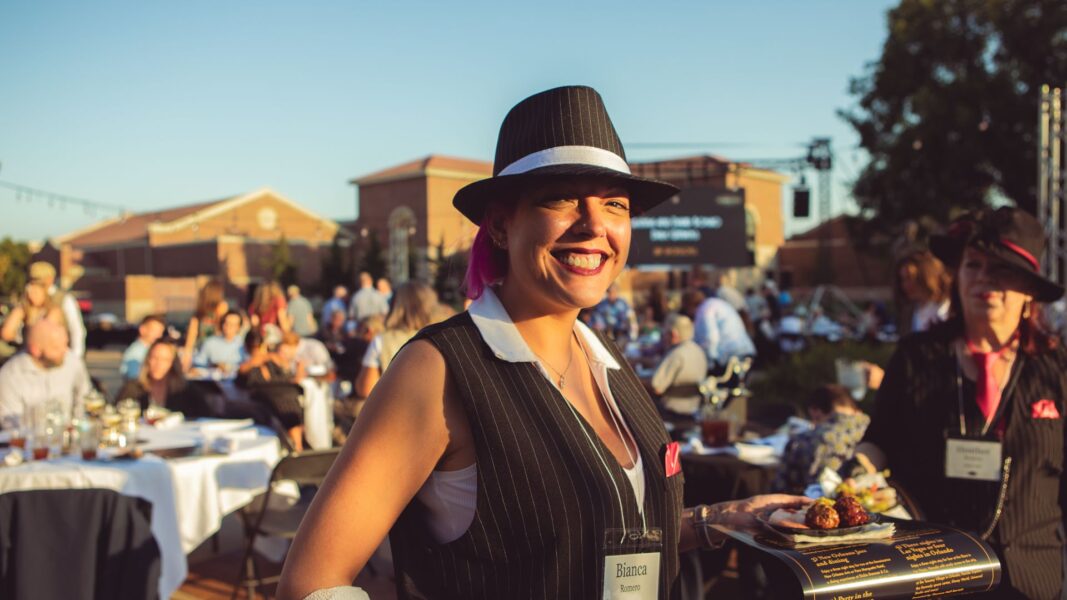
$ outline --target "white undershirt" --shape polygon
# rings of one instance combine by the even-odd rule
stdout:
[[[476,508],[477,486],[477,464],[452,471],[434,471],[415,496],[425,506],[428,516],[427,525],[432,536],[439,543],[451,542],[462,536],[472,524]],[[547,380],[555,386],[556,382],[547,369],[528,347],[492,290],[487,288],[483,295],[470,306],[469,312],[482,337],[499,358],[513,362],[536,362]],[[592,331],[578,320],[575,330],[599,390],[615,418],[621,423],[628,440],[635,440],[611,392],[608,380],[608,369],[617,369],[621,367]],[[642,459],[638,450],[632,468],[623,468],[636,498],[639,511],[643,512],[645,485]],[[615,460],[610,453],[603,460]],[[627,441],[627,453],[632,452]]]

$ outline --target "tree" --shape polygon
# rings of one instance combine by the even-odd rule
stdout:
[[[375,279],[386,276],[386,266],[381,245],[378,239],[377,232],[371,229],[368,234],[366,248],[362,258],[361,270],[369,272]]]
[[[25,243],[17,242],[6,236],[0,243],[0,298],[13,298],[19,295],[25,286],[27,279],[27,272],[31,257],[31,252]]]
[[[1037,143],[1036,138],[1038,92],[1041,84],[1067,84],[1067,3],[1062,0],[904,0],[887,14],[888,35],[879,60],[867,66],[866,74],[851,81],[850,93],[858,98],[858,106],[838,113],[854,127],[871,159],[854,183],[853,194],[867,215],[878,217],[883,226],[892,227],[909,220],[946,222],[960,211],[981,207],[1004,197],[1033,212],[1036,208]]]
[[[272,247],[267,262],[267,267],[272,279],[279,282],[283,288],[296,282],[296,263],[293,258],[290,246],[284,233],[280,238],[277,244]]]
[[[446,256],[443,238],[437,246],[436,257],[430,262],[433,269],[433,286],[438,295],[439,300],[443,303],[457,307],[461,306],[464,297],[461,291],[464,277],[467,269],[468,257],[466,251],[456,252]]]
[[[354,263],[349,244],[342,244],[342,239],[340,235],[336,235],[326,255],[322,260],[322,275],[320,283],[320,292],[325,297],[331,297],[334,287],[338,285],[352,286],[355,280]]]

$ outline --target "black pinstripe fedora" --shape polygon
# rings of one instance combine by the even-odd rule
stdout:
[[[566,86],[545,91],[525,99],[509,111],[500,129],[494,162],[493,177],[472,183],[459,190],[453,200],[454,207],[476,224],[481,223],[486,207],[491,200],[515,200],[518,192],[532,185],[553,178],[585,176],[610,178],[629,191],[632,214],[640,214],[677,193],[679,189],[669,183],[637,177],[631,174],[621,142],[604,106],[602,98],[594,89],[584,86]]]

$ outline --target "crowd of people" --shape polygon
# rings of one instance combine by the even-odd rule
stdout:
[[[835,385],[820,386],[804,403],[811,426],[796,433],[785,446],[771,496],[683,508],[681,479],[659,451],[671,442],[663,423],[694,418],[707,402],[706,382],[742,361],[766,361],[805,348],[813,337],[835,338],[845,324],[859,339],[879,340],[891,318],[878,302],[834,322],[820,307],[800,305],[770,278],[741,292],[720,274],[694,276],[685,288],[668,294],[655,287],[634,307],[614,282],[626,263],[631,218],[678,192],[672,185],[630,175],[599,95],[588,87],[569,87],[546,91],[515,106],[501,128],[495,176],[464,187],[454,205],[478,227],[465,283],[468,300],[459,314],[423,282],[409,281],[396,286],[361,272],[355,293],[339,284],[318,310],[298,287],[263,281],[245,305],[230,304],[223,282],[209,281],[200,290],[182,340],[171,337],[166,315],[145,315],[118,368],[124,382],[112,399],[131,399],[197,416],[221,416],[196,381],[230,379],[277,422],[294,451],[305,447],[301,381],[313,376],[332,383],[338,403],[345,448],[305,520],[284,570],[278,596],[296,598],[350,584],[386,535],[391,535],[399,585],[415,598],[427,590],[457,597],[514,597],[518,573],[551,597],[594,597],[606,587],[604,534],[621,529],[631,533],[629,552],[656,556],[664,595],[675,585],[680,551],[714,547],[721,539],[713,524],[747,524],[767,509],[805,505],[802,495],[823,470],[889,469],[930,520],[977,532],[998,552],[1005,574],[997,598],[1052,598],[1062,591],[1065,505],[1063,398],[1067,397],[1067,354],[1042,319],[1042,306],[1060,300],[1065,290],[1040,273],[1045,237],[1040,223],[1020,209],[1004,208],[965,215],[929,245],[898,256],[895,273],[899,344],[886,369],[869,364],[868,382],[878,390],[873,415],[865,415],[848,389]],[[0,368],[0,428],[18,428],[34,407],[53,403],[76,415],[94,386],[84,363],[85,328],[74,297],[55,287],[55,268],[34,262],[24,291],[0,328],[0,338],[22,348]],[[978,443],[997,448],[979,477],[954,471],[952,457],[974,452]],[[597,149],[552,166],[558,147]],[[545,128],[562,131],[560,140],[527,135]],[[654,358],[643,378],[630,365]],[[507,554],[514,550],[531,564],[520,566]],[[599,127],[580,126],[591,114]]]
[[[55,268],[45,261],[30,265],[25,290],[0,326],[0,338],[19,350],[0,369],[0,428],[24,426],[34,407],[57,404],[70,414],[78,414],[82,400],[91,392],[106,394],[113,403],[127,398],[181,412],[187,417],[234,416],[210,402],[211,386],[197,385],[200,380],[230,379],[283,427],[294,450],[304,448],[300,382],[309,375],[330,381],[339,407],[337,438],[342,439],[370,390],[399,348],[420,329],[455,312],[439,304],[433,288],[417,282],[404,283],[394,292],[387,278],[376,281],[367,273],[359,274],[360,288],[349,298],[347,288],[338,285],[317,314],[312,303],[295,284],[283,291],[279,283],[268,281],[257,286],[246,307],[230,303],[224,283],[211,279],[198,290],[194,311],[185,323],[175,321],[176,315],[149,314],[139,322],[136,339],[123,351],[118,368],[121,385],[109,391],[89,376],[84,359],[85,331],[81,313],[72,295],[55,288]]]

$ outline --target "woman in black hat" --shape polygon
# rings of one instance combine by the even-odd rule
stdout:
[[[672,598],[680,551],[711,543],[710,522],[749,523],[755,510],[803,500],[790,496],[772,496],[682,511],[679,459],[646,392],[615,347],[576,319],[581,309],[596,305],[627,262],[631,218],[678,192],[672,185],[631,176],[620,143],[597,92],[588,87],[564,87],[537,94],[514,107],[502,124],[492,178],[469,185],[456,195],[453,205],[480,227],[472,248],[466,290],[473,301],[468,311],[420,332],[397,356],[372,393],[345,448],[302,525],[283,572],[280,597],[297,599],[317,589],[349,584],[387,533],[392,547],[401,598],[593,598],[624,590],[648,598]]]
[[[1046,242],[1042,227],[1032,216],[1018,209],[1005,207],[971,214],[953,223],[947,235],[933,238],[930,249],[955,272],[949,319],[927,331],[903,339],[890,362],[877,397],[875,413],[860,452],[887,466],[929,520],[977,532],[996,549],[1003,567],[1003,579],[993,598],[1061,598],[1063,539],[1061,531],[1067,500],[1067,481],[1064,477],[1064,401],[1067,396],[1067,354],[1040,325],[1041,305],[1058,299],[1065,290],[1041,275],[1039,260]]]

